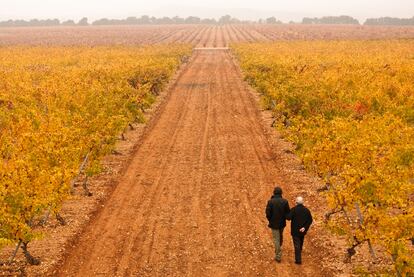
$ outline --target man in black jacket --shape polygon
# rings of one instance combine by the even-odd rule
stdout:
[[[287,217],[288,220],[291,220],[291,235],[292,235],[295,252],[295,264],[302,264],[301,254],[303,246],[305,236],[311,225],[313,220],[311,213],[308,208],[303,205],[304,201],[302,197],[297,197],[296,202],[297,205],[292,209]]]
[[[276,187],[273,194],[272,198],[268,201],[266,209],[266,216],[269,222],[268,227],[272,229],[272,233],[275,247],[275,259],[277,262],[281,262],[282,251],[281,247],[283,243],[283,232],[286,225],[286,216],[289,214],[290,210],[288,202],[286,199],[282,198],[282,190],[280,187]]]

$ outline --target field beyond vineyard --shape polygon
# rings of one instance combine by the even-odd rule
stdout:
[[[237,24],[233,25],[164,25],[130,26],[68,27],[38,27],[0,28],[0,45],[146,45],[178,43],[184,43],[193,45],[197,47],[228,47],[231,43],[244,42],[266,42],[286,40],[312,40],[377,39],[404,38],[414,38],[414,28],[410,27],[365,26],[327,25],[318,26],[312,25],[244,25]]]

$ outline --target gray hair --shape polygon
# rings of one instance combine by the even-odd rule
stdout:
[[[296,204],[303,204],[304,202],[304,201],[303,197],[300,196],[296,198]]]

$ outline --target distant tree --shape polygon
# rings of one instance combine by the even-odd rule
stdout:
[[[135,25],[139,23],[137,22],[139,22],[137,17],[128,17],[127,19],[126,17],[125,24],[130,25]]]
[[[306,17],[302,19],[302,24],[354,24],[359,25],[359,21],[349,16],[326,16],[328,17],[316,18],[310,18]]]
[[[238,24],[242,23],[242,21],[236,18],[231,18],[229,22],[229,23],[234,24]]]
[[[147,15],[143,15],[142,17],[141,15],[141,19],[140,17],[138,21],[139,23],[140,24],[150,24],[151,22],[150,17]]]
[[[72,20],[68,20],[63,22],[62,21],[61,25],[66,26],[73,26],[77,24]]]
[[[406,26],[414,26],[414,16],[411,18],[396,18],[388,17],[374,18],[370,18],[365,21],[364,25],[387,25]]]
[[[11,26],[8,24],[11,24],[10,20],[6,21],[2,21],[0,22],[0,26],[2,27]]]
[[[200,23],[203,24],[217,24],[217,20],[213,18],[209,19],[211,18],[203,18],[205,19],[201,19]]]
[[[27,25],[30,26],[40,26],[41,24],[41,22],[37,19],[31,19],[28,23]],[[23,24],[21,25],[25,25],[27,24]]]
[[[266,24],[282,24],[282,22],[278,20],[274,17],[271,17],[266,19]]]
[[[221,24],[227,24],[231,23],[231,21],[232,17],[229,15],[224,15],[226,16],[222,16],[219,20],[218,23]]]
[[[185,23],[185,19],[178,16],[173,17],[172,19],[175,25],[176,24],[183,24]]]
[[[13,20],[9,23],[11,23],[11,26],[29,26],[29,22],[22,20],[14,20],[13,22]]]
[[[185,23],[188,24],[198,24],[202,21],[201,20],[199,17],[189,16],[191,17],[187,17],[185,20]]]
[[[81,19],[78,23],[79,26],[85,26],[89,25],[88,20],[89,19],[85,17]]]
[[[43,25],[46,26],[56,26],[60,25],[60,21],[57,19],[48,19],[44,21]]]
[[[174,24],[174,20],[168,17],[164,17],[162,18],[157,20],[159,24]]]
[[[106,18],[102,18],[102,19],[97,20],[93,22],[92,21],[92,25],[97,25],[95,26],[104,25],[111,25],[112,21]]]

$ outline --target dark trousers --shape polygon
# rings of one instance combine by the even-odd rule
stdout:
[[[283,228],[276,230],[277,229],[272,229],[273,238],[274,242],[275,250],[275,260],[280,261],[281,261],[282,253],[281,246],[282,248],[283,240],[283,234],[284,228]]]
[[[292,236],[293,240],[294,247],[295,253],[295,261],[296,263],[300,263],[302,262],[301,255],[302,250],[304,241],[304,236],[298,237],[300,236]]]

